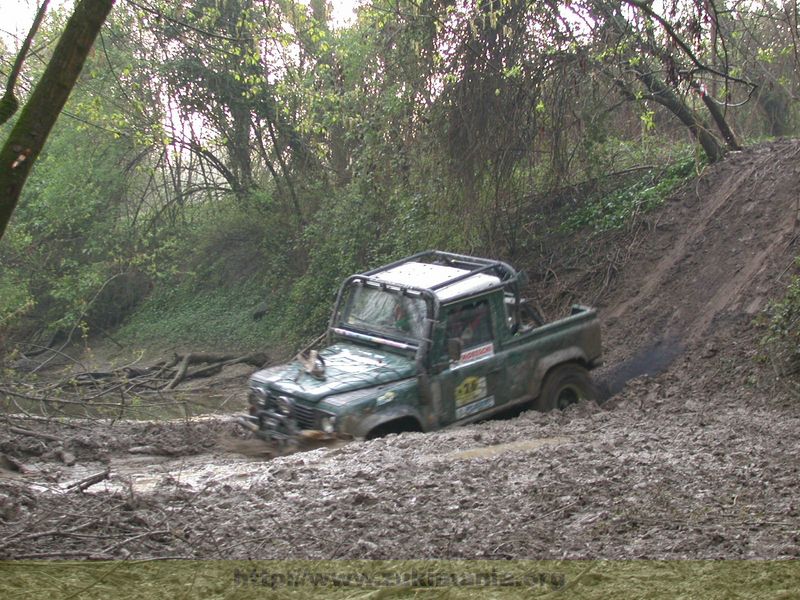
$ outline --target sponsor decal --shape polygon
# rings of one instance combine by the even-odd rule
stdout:
[[[460,407],[486,397],[487,393],[487,383],[485,377],[479,377],[471,376],[466,378],[455,388],[455,398],[456,406]]]
[[[495,402],[494,396],[489,396],[476,402],[471,403],[456,409],[456,419],[461,419],[470,416],[494,406]]]
[[[493,356],[494,352],[493,342],[489,342],[489,343],[462,351],[458,364],[462,364],[476,361],[488,357]]]

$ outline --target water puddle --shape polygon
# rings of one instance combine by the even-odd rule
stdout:
[[[509,443],[473,448],[449,453],[444,455],[443,458],[453,460],[458,460],[496,456],[508,452],[531,450],[547,446],[553,446],[574,441],[568,437],[551,437],[528,440],[523,440]]]
[[[117,457],[111,459],[110,463],[90,462],[68,467],[61,466],[56,469],[50,464],[28,465],[26,474],[20,474],[15,477],[24,481],[36,491],[69,492],[81,481],[94,475],[109,471],[108,477],[87,488],[85,493],[139,493],[180,488],[195,492],[211,486],[228,484],[234,487],[246,487],[264,468],[265,461],[234,455],[198,455],[177,458],[153,456]]]

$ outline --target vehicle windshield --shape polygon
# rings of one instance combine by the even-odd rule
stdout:
[[[345,306],[341,323],[356,329],[404,339],[421,339],[423,335],[424,320],[426,315],[426,303],[423,298],[408,296],[399,291],[356,285],[351,288],[349,298]]]

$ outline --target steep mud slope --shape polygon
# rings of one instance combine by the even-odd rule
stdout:
[[[693,186],[648,218],[649,228],[624,250],[628,259],[604,282],[599,311],[604,322],[607,368],[600,375],[628,386],[605,405],[585,404],[546,414],[528,412],[516,418],[430,434],[406,434],[264,461],[219,451],[191,456],[129,457],[107,438],[126,425],[119,422],[102,433],[106,455],[83,453],[73,468],[54,462],[32,465],[28,472],[6,473],[0,483],[0,557],[411,558],[792,558],[800,556],[800,504],[797,500],[800,458],[800,402],[775,385],[772,372],[753,361],[758,333],[751,322],[770,297],[778,296],[793,270],[800,175],[800,143],[787,141],[755,147],[706,170]],[[217,433],[225,427],[177,425],[171,439]],[[109,476],[82,493],[74,484],[106,468]],[[0,431],[0,442],[14,445],[21,440],[10,431]],[[629,380],[646,372],[654,376]]]
[[[800,196],[800,144],[796,141],[785,141],[760,146],[734,155],[721,164],[707,168],[689,188],[685,189],[652,219],[652,228],[613,283],[600,305],[606,329],[607,362],[618,363],[639,348],[650,346],[659,341],[689,349],[724,327],[734,327],[744,318],[751,318],[763,309],[769,297],[780,291],[780,280],[789,268],[796,253]]]

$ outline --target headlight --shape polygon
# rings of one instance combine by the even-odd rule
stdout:
[[[292,403],[291,399],[285,396],[278,396],[276,400],[276,405],[277,411],[281,414],[285,416],[291,416],[292,410]]]
[[[335,432],[335,426],[336,416],[326,416],[321,419],[320,424],[322,431],[329,434]]]
[[[253,404],[263,408],[266,406],[268,398],[268,391],[266,388],[258,386],[252,386],[250,389],[251,394],[249,399],[251,404]]]

